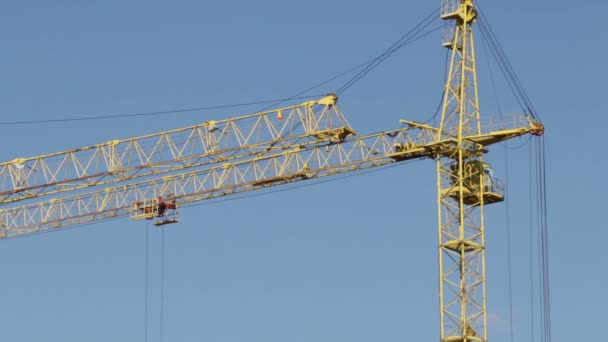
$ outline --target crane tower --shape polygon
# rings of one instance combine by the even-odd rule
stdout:
[[[467,136],[481,134],[481,126],[477,83],[476,64],[472,24],[477,16],[472,0],[458,1],[446,1],[442,7],[441,19],[456,22],[449,30],[443,45],[452,52],[446,80],[439,132],[439,136],[455,138],[455,144],[437,154],[438,210],[440,297],[440,334],[442,342],[487,341],[485,253],[484,205],[503,200],[497,184],[490,184],[490,177],[483,177],[488,169],[483,162],[481,146],[466,140]]]

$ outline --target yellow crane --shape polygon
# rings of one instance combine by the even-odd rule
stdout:
[[[440,291],[440,337],[443,342],[487,341],[485,238],[484,209],[486,205],[504,201],[503,184],[492,175],[492,168],[482,160],[490,145],[527,134],[542,135],[545,129],[541,123],[523,114],[512,122],[488,126],[482,125],[478,96],[473,24],[478,18],[472,0],[445,1],[440,18],[455,22],[444,45],[452,52],[446,81],[439,127],[403,120],[401,128],[358,137],[338,107],[336,95],[331,94],[323,98],[297,105],[225,120],[209,121],[199,125],[30,158],[21,158],[0,164],[0,238],[13,237],[122,216],[153,220],[156,225],[178,222],[178,208],[187,203],[371,168],[421,158],[434,159],[437,167],[438,237]]]

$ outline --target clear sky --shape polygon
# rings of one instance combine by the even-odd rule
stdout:
[[[420,162],[342,180],[257,197],[184,209],[181,224],[168,226],[164,232],[164,280],[161,330],[160,281],[161,230],[150,228],[147,341],[173,341],[348,342],[371,341],[436,341],[439,335],[435,168],[431,161]],[[275,0],[135,1],[2,1],[0,5],[0,122],[130,113],[285,98],[376,56],[439,5],[440,1],[279,1]],[[605,243],[608,239],[604,172],[607,72],[604,18],[608,8],[604,1],[482,1],[482,6],[546,127],[553,339],[557,341],[605,341],[608,304]],[[0,328],[0,341],[17,341],[144,341],[146,223],[124,219],[47,234],[0,241]],[[440,30],[395,54],[342,96],[339,105],[359,134],[399,128],[399,118],[422,121],[432,116],[441,95],[445,55]],[[0,125],[0,160],[10,160],[164,130],[260,110],[253,107],[142,118],[38,125]],[[496,145],[489,157],[499,178],[509,176],[514,341],[532,341],[529,240],[530,146],[508,150],[506,168],[504,147]],[[488,208],[487,225],[489,335],[493,342],[510,341],[507,265],[507,203]],[[503,113],[520,111],[495,66],[479,43],[479,66],[483,116],[499,114],[489,78],[494,75]],[[347,79],[340,79],[309,94],[325,94],[338,88]],[[526,140],[518,140],[508,146],[521,146]]]

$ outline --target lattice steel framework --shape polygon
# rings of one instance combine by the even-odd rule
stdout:
[[[126,184],[100,190],[23,205],[0,209],[0,238],[32,233],[120,216],[132,214],[137,215],[137,204],[159,197],[176,201],[181,205],[191,202],[198,201],[300,181],[390,164],[398,161],[431,156],[435,133],[416,127],[406,127],[398,130],[357,137],[338,143],[330,142],[315,146],[297,145],[280,153],[221,164],[135,183]]]
[[[324,98],[284,108],[217,121],[208,121],[198,125],[122,140],[115,140],[104,143],[61,152],[0,163],[0,203],[8,203],[30,198],[71,191],[82,188],[130,180],[142,177],[269,153],[283,150],[295,144],[305,145],[325,141],[338,142],[355,133],[338,108],[336,95],[330,95]]]
[[[432,159],[444,151],[453,150],[458,141],[452,138],[438,139],[438,128],[403,120],[404,128],[358,137],[351,136],[335,141],[332,137],[307,144],[294,143],[274,153],[259,154],[252,158],[244,158],[190,168],[159,177],[145,178],[137,182],[128,182],[117,184],[113,187],[99,189],[99,186],[89,186],[93,190],[79,189],[64,197],[55,196],[45,200],[38,199],[32,203],[22,204],[16,202],[0,207],[0,238],[24,235],[121,216],[134,215],[138,203],[145,203],[160,197],[170,201],[175,200],[178,205],[244,192],[370,168],[408,160],[424,158]],[[519,120],[511,124],[502,123],[501,129],[468,137],[469,141],[484,146],[532,132],[534,126],[522,127],[528,122]]]
[[[439,257],[440,285],[440,337],[442,342],[487,341],[484,212],[484,185],[482,153],[482,146],[471,142],[467,137],[481,134],[474,42],[472,26],[478,16],[471,0],[460,0],[456,1],[445,1],[442,10],[442,19],[455,22],[455,27],[449,27],[448,40],[442,44],[451,51],[451,60],[445,86],[445,93],[440,128],[441,138],[450,137],[456,139],[456,144],[450,149],[445,149],[437,157]]]

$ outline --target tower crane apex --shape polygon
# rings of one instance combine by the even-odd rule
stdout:
[[[491,167],[482,160],[490,145],[527,134],[539,136],[544,133],[544,125],[526,115],[511,124],[501,123],[499,129],[482,127],[479,104],[473,25],[478,17],[472,0],[443,0],[440,18],[453,23],[443,44],[451,52],[439,127],[403,120],[403,128],[358,137],[337,107],[337,96],[330,95],[321,99],[271,111],[218,121],[210,121],[199,125],[52,154],[0,163],[0,239],[52,230],[63,227],[124,216],[140,219],[163,218],[158,225],[178,222],[175,213],[180,205],[210,199],[421,158],[433,159],[436,163],[437,181],[439,287],[440,301],[440,342],[487,342],[485,231],[485,205],[504,201],[503,184],[493,176]]]

